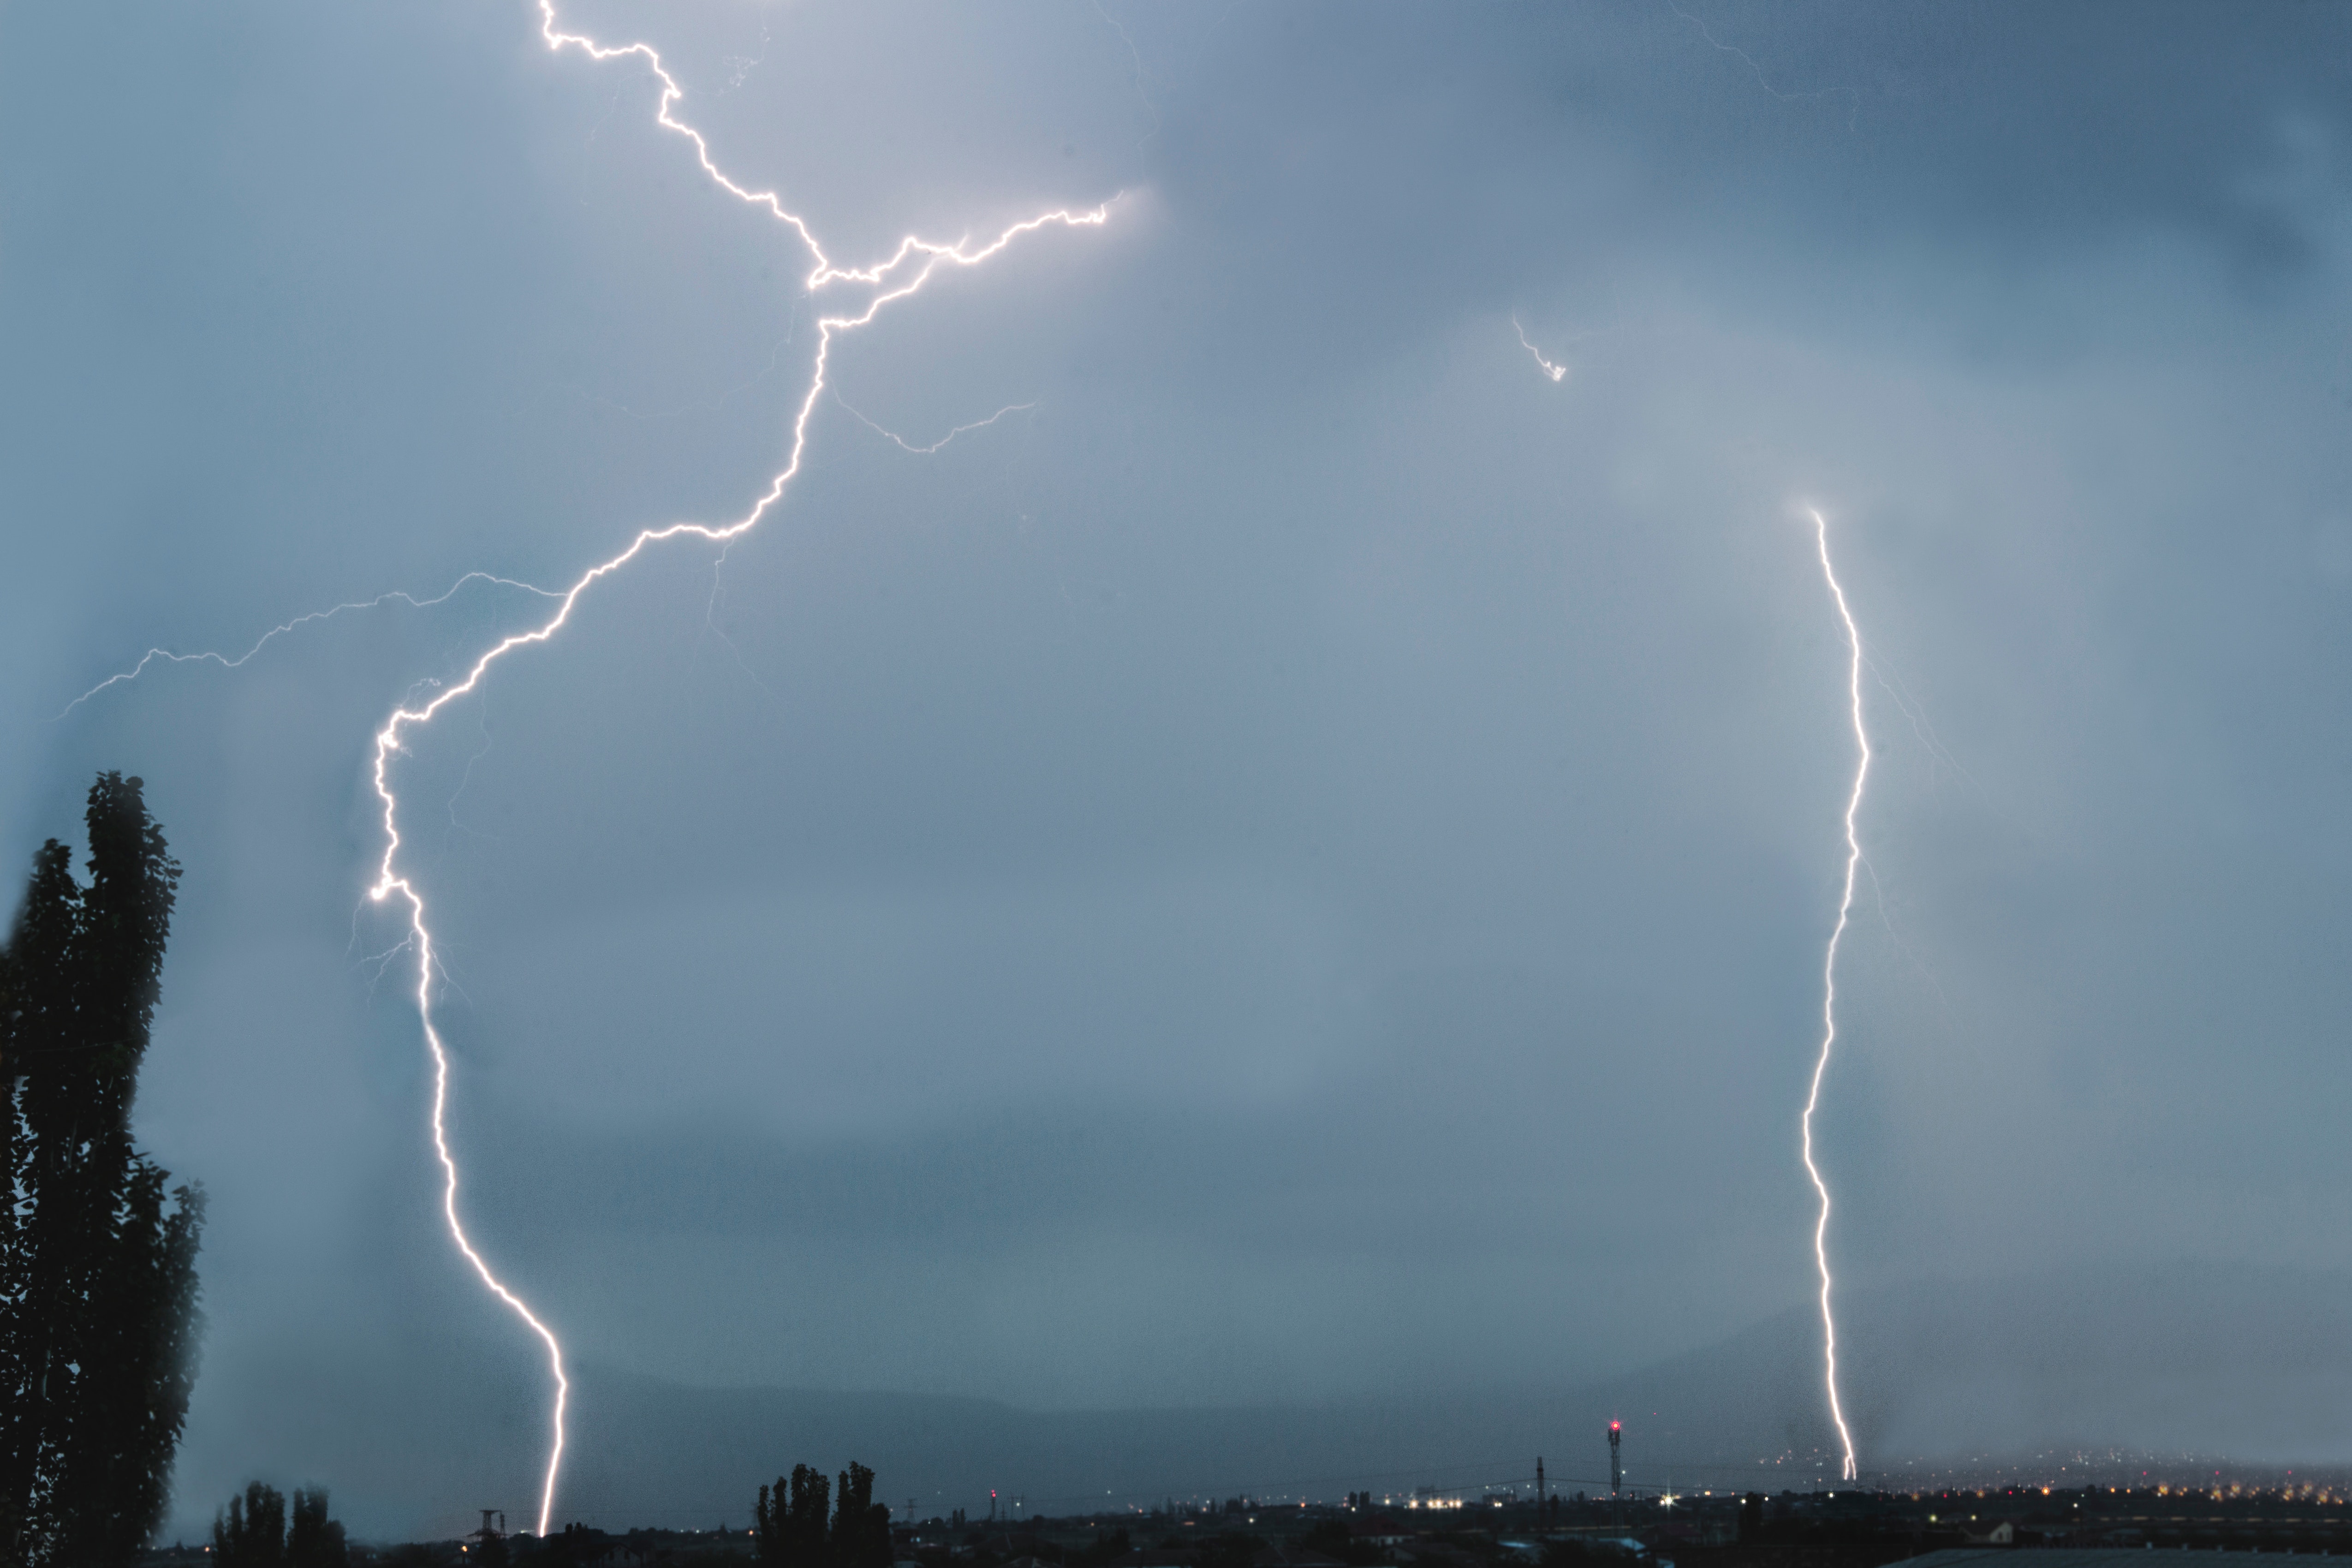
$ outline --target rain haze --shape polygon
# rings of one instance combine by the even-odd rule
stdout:
[[[2352,12],[2324,5],[796,4],[572,2],[566,28],[657,47],[719,166],[792,208],[842,266],[1104,205],[1099,226],[1045,226],[834,338],[799,474],[754,530],[650,546],[393,753],[404,868],[431,906],[464,1220],[487,1258],[562,1337],[579,1383],[558,1519],[738,1524],[779,1460],[864,1458],[927,1506],[1343,1483],[1538,1452],[1589,1479],[1612,1413],[1686,1481],[1836,1475],[1798,1121],[1816,1060],[1855,760],[1846,638],[1817,552],[1816,510],[1862,636],[1870,780],[1815,1146],[1830,1187],[1846,1406],[1864,1472],[2087,1446],[2350,1465],[2352,704]],[[208,1186],[205,1350],[172,1518],[191,1540],[247,1479],[326,1483],[358,1533],[455,1532],[486,1504],[528,1517],[545,1460],[546,1360],[450,1246],[427,1127],[432,1086],[400,910],[368,899],[383,849],[373,738],[648,526],[740,519],[787,460],[826,310],[800,237],[705,177],[644,61],[551,50],[527,2],[19,4],[0,16],[0,813],[7,897],[100,768],[136,773],[186,869],[136,1129],[163,1165]]]

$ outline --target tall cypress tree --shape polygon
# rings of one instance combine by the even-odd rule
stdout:
[[[788,1480],[781,1476],[772,1487],[761,1486],[754,1511],[754,1546],[756,1562],[788,1568],[832,1568],[833,1557],[827,1535],[828,1481],[823,1472],[804,1464],[795,1466]]]
[[[26,901],[0,960],[0,1152],[8,1189],[0,1217],[0,1563],[15,1565],[125,1564],[143,1547],[168,1503],[170,1471],[194,1375],[201,1189],[183,1185],[166,1197],[167,1173],[134,1151],[129,1128],[138,1069],[147,1047],[180,868],[144,806],[142,780],[105,773],[88,795],[89,886],[73,878],[68,849],[53,839],[38,852]]]
[[[286,1562],[286,1508],[283,1495],[263,1482],[251,1482],[242,1497],[232,1496],[224,1512],[216,1515],[213,1531],[213,1556],[219,1568],[284,1568]]]
[[[343,1525],[329,1517],[329,1492],[322,1489],[297,1489],[293,1495],[287,1546],[287,1568],[348,1568],[349,1555]]]
[[[772,1488],[760,1487],[754,1509],[754,1557],[758,1563],[789,1568],[887,1568],[893,1558],[888,1508],[872,1500],[874,1471],[854,1460],[840,1476],[836,1505],[828,1524],[827,1510],[829,1485],[824,1473],[806,1465],[795,1465],[789,1480],[780,1477]]]
[[[828,1483],[823,1472],[804,1465],[796,1465],[790,1479],[789,1508],[784,1521],[782,1563],[796,1568],[831,1568],[827,1538]]]
[[[832,1558],[835,1568],[889,1568],[893,1555],[888,1507],[873,1501],[874,1471],[854,1460],[839,1477],[835,1512],[831,1535]]]
[[[343,1526],[329,1516],[329,1495],[324,1489],[295,1490],[289,1511],[288,1500],[272,1487],[256,1480],[248,1485],[242,1497],[232,1496],[225,1510],[216,1514],[213,1531],[212,1558],[215,1568],[349,1568],[349,1552]]]

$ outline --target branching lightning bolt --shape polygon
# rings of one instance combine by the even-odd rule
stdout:
[[[1543,373],[1555,384],[1561,382],[1568,373],[1567,365],[1549,361],[1540,351],[1528,337],[1517,316],[1512,316],[1511,321],[1522,346],[1528,352]]]
[[[291,618],[265,632],[246,652],[233,658],[213,651],[185,654],[152,647],[130,668],[113,675],[74,699],[57,716],[58,721],[115,685],[133,681],[158,660],[169,663],[213,663],[227,669],[239,668],[256,656],[270,642],[308,624],[330,619],[348,611],[377,608],[396,601],[418,609],[435,607],[448,601],[468,584],[478,581],[518,589],[547,599],[561,598],[561,595],[531,584],[480,572],[469,572],[439,595],[420,599],[405,592],[393,591],[367,600],[348,602]]]
[[[1010,414],[1035,409],[1037,405],[1034,402],[1007,405],[981,420],[955,426],[939,440],[927,446],[916,446],[898,434],[882,426],[843,399],[835,392],[834,401],[866,426],[912,455],[924,456],[934,455],[961,435],[993,425]]]
[[[860,311],[818,317],[818,340],[810,382],[793,420],[787,461],[742,517],[723,525],[680,522],[641,531],[622,552],[591,568],[562,595],[554,616],[534,629],[508,636],[479,657],[463,679],[420,705],[397,707],[375,737],[373,779],[383,810],[386,845],[371,897],[381,903],[396,894],[407,904],[416,967],[415,1002],[435,1071],[430,1129],[444,1176],[443,1210],[454,1243],[489,1290],[522,1320],[545,1346],[556,1392],[551,1421],[551,1439],[539,1513],[538,1534],[548,1532],[566,1438],[565,1418],[570,1387],[561,1343],[552,1330],[495,1274],[467,1234],[457,1205],[461,1178],[446,1133],[450,1058],[433,1014],[434,951],[423,894],[399,869],[398,802],[390,780],[390,759],[404,749],[404,733],[425,727],[443,708],[477,689],[495,663],[519,648],[548,641],[566,624],[583,593],[656,543],[688,535],[723,545],[751,530],[779,501],[802,466],[811,416],[823,391],[834,335],[868,324],[884,307],[918,291],[942,265],[974,267],[1023,236],[1050,226],[1099,226],[1108,219],[1108,205],[1084,213],[1056,210],[1013,225],[978,249],[905,237],[886,260],[865,269],[837,267],[829,259],[806,222],[785,207],[775,192],[747,189],[719,169],[702,133],[672,113],[685,94],[654,47],[643,42],[613,47],[562,29],[551,0],[539,0],[542,37],[551,51],[576,48],[596,62],[640,58],[661,87],[656,122],[690,141],[702,171],[721,189],[748,205],[762,207],[798,236],[814,260],[803,286],[812,294],[837,283],[863,283],[877,289]]]
[[[802,466],[813,412],[826,389],[827,364],[835,335],[869,324],[887,305],[918,292],[942,267],[977,267],[1023,237],[1050,226],[1097,227],[1108,222],[1109,203],[1087,211],[1055,209],[1009,226],[985,245],[936,242],[908,235],[880,262],[864,268],[835,266],[805,220],[785,207],[777,193],[744,187],[717,166],[703,133],[673,114],[685,92],[651,44],[610,46],[561,27],[553,0],[537,0],[542,38],[551,52],[576,49],[598,63],[636,57],[659,84],[656,124],[688,140],[703,173],[721,190],[791,228],[814,259],[802,285],[812,296],[839,284],[871,288],[861,309],[817,316],[818,339],[808,385],[792,421],[787,459],[741,516],[725,524],[678,522],[642,530],[617,553],[590,568],[561,593],[472,572],[436,599],[394,593],[302,616],[272,628],[242,655],[183,654],[152,647],[131,668],[104,680],[69,703],[60,718],[116,684],[131,681],[156,662],[209,662],[235,669],[274,639],[309,623],[398,600],[420,607],[439,604],[476,579],[513,587],[555,601],[555,611],[543,624],[500,638],[475,660],[460,682],[437,689],[429,701],[411,698],[396,707],[374,736],[372,780],[382,808],[385,847],[368,896],[378,904],[396,898],[407,906],[407,935],[378,959],[385,965],[405,951],[415,961],[414,997],[433,1068],[430,1132],[443,1177],[442,1211],[454,1244],[488,1289],[526,1324],[545,1348],[555,1389],[538,1522],[540,1536],[549,1530],[566,1442],[570,1387],[562,1344],[553,1330],[492,1268],[466,1229],[458,1207],[462,1175],[446,1131],[451,1059],[435,1014],[436,952],[424,893],[400,866],[399,801],[393,786],[392,767],[411,732],[424,729],[448,705],[479,689],[492,668],[511,652],[550,640],[566,625],[583,594],[656,544],[688,536],[725,546],[754,528],[779,503]],[[1019,405],[955,431],[931,447],[908,449],[924,453],[1029,405]]]
[[[1873,755],[1865,727],[1863,696],[1864,655],[1858,626],[1832,566],[1823,514],[1808,509],[1815,524],[1822,570],[1850,644],[1849,710],[1859,758],[1843,819],[1847,852],[1841,902],[1823,963],[1823,1036],[1801,1121],[1803,1163],[1819,1199],[1819,1214],[1813,1237],[1824,1338],[1825,1384],[1830,1410],[1843,1446],[1842,1479],[1856,1479],[1857,1461],[1852,1436],[1843,1411],[1837,1379],[1835,1321],[1832,1303],[1832,1279],[1825,1245],[1832,1202],[1830,1191],[1814,1157],[1813,1121],[1837,1034],[1835,973],[1840,946],[1850,923],[1863,858],[1856,825]]]
[[[1834,87],[1802,92],[1787,92],[1774,87],[1759,63],[1745,50],[1719,40],[1700,18],[1682,10],[1673,0],[1668,0],[1668,8],[1677,16],[1695,26],[1705,41],[1719,52],[1736,56],[1747,65],[1763,89],[1771,96],[1785,102],[1815,100],[1842,94],[1850,100],[1849,132],[1854,131],[1860,106],[1860,93],[1851,87]]]

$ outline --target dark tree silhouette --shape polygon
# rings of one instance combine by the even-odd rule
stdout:
[[[796,1465],[788,1481],[781,1476],[772,1488],[761,1486],[754,1511],[755,1558],[765,1564],[791,1564],[794,1568],[826,1568],[825,1540],[828,1484],[822,1473],[805,1465]]]
[[[759,1489],[754,1509],[752,1535],[754,1560],[762,1563],[781,1563],[783,1553],[782,1520],[787,1510],[784,1479],[780,1477],[774,1488],[762,1484]]]
[[[348,1568],[349,1552],[343,1526],[329,1517],[329,1495],[324,1487],[313,1489],[299,1489],[294,1493],[290,1522],[286,1547],[286,1568]]]
[[[754,1515],[755,1558],[759,1563],[790,1568],[887,1568],[893,1558],[887,1506],[872,1502],[874,1471],[854,1461],[840,1476],[836,1506],[828,1523],[828,1496],[833,1491],[824,1474],[808,1466],[796,1464],[788,1480],[781,1477],[772,1487],[760,1487]]]
[[[184,1185],[165,1197],[168,1174],[133,1150],[129,1118],[155,1003],[179,869],[143,803],[142,780],[103,773],[88,795],[89,886],[76,881],[67,847],[52,839],[37,853],[26,899],[0,959],[0,1149],[9,1200],[0,1204],[0,1564],[106,1568],[128,1563],[143,1547],[167,1505],[171,1468],[194,1376],[201,1189]]]
[[[274,1489],[258,1481],[249,1484],[242,1497],[232,1497],[225,1510],[215,1514],[212,1554],[215,1568],[349,1568],[349,1552],[342,1525],[329,1518],[329,1497],[326,1489],[298,1489],[293,1495],[289,1524],[288,1500]]]
[[[872,1500],[874,1471],[853,1460],[840,1477],[830,1543],[834,1568],[889,1568],[893,1558],[888,1507]]]
[[[225,1511],[216,1515],[213,1531],[213,1560],[217,1568],[286,1568],[286,1499],[273,1489],[257,1481],[250,1484],[242,1497],[231,1497]]]

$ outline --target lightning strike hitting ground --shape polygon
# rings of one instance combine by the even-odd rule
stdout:
[[[1847,855],[1841,901],[1824,959],[1823,1036],[1801,1121],[1803,1163],[1819,1198],[1819,1215],[1813,1238],[1824,1338],[1825,1384],[1830,1410],[1843,1446],[1842,1479],[1856,1479],[1857,1461],[1852,1436],[1843,1412],[1837,1382],[1836,1333],[1832,1303],[1832,1280],[1825,1245],[1832,1207],[1830,1191],[1815,1160],[1812,1122],[1837,1034],[1835,973],[1840,944],[1849,926],[1863,858],[1856,825],[1873,755],[1865,728],[1863,698],[1864,655],[1858,627],[1834,571],[1828,545],[1825,517],[1817,510],[1808,509],[1816,527],[1821,566],[1850,646],[1849,691],[1851,720],[1859,757],[1843,817]]]
[[[867,268],[838,268],[828,258],[805,220],[785,208],[775,192],[748,190],[717,167],[703,133],[672,115],[684,91],[648,43],[606,46],[560,27],[552,0],[539,0],[542,37],[551,51],[575,48],[600,63],[636,56],[661,86],[656,122],[690,141],[704,174],[719,188],[748,205],[762,207],[795,232],[814,260],[803,286],[812,294],[838,283],[866,284],[877,289],[858,311],[818,317],[818,341],[809,384],[793,421],[787,461],[742,517],[723,525],[679,522],[642,531],[618,553],[588,570],[562,595],[554,616],[536,628],[504,637],[478,658],[463,680],[442,690],[426,704],[396,709],[375,737],[373,783],[382,804],[386,844],[371,897],[380,903],[396,895],[406,903],[416,966],[415,1000],[435,1072],[430,1130],[444,1175],[444,1215],[455,1244],[488,1289],[519,1316],[545,1346],[556,1391],[551,1421],[551,1437],[538,1521],[538,1534],[548,1531],[564,1447],[569,1385],[560,1341],[544,1321],[495,1274],[467,1237],[458,1211],[459,1172],[445,1131],[450,1059],[433,1015],[433,946],[423,894],[399,869],[398,801],[390,781],[390,763],[409,731],[424,728],[446,706],[475,690],[496,662],[518,648],[547,641],[565,625],[581,596],[590,586],[630,563],[649,545],[688,535],[723,545],[750,531],[776,505],[802,465],[811,416],[824,390],[833,336],[870,323],[885,306],[917,292],[942,265],[971,267],[997,254],[1016,238],[1049,226],[1099,226],[1108,220],[1108,205],[1082,213],[1057,209],[1013,225],[979,249],[905,237],[887,259]]]
[[[1514,315],[1511,320],[1522,345],[1530,354],[1543,373],[1555,384],[1561,382],[1568,373],[1568,366],[1549,361],[1528,338]]]
[[[861,309],[821,315],[809,384],[793,417],[785,462],[741,517],[723,524],[679,522],[642,530],[620,552],[586,571],[561,593],[472,572],[438,597],[421,600],[399,592],[301,616],[271,629],[243,655],[181,654],[153,647],[134,665],[73,700],[59,718],[115,684],[135,679],[154,662],[208,662],[236,668],[275,638],[310,622],[399,600],[419,608],[440,604],[477,579],[555,600],[554,614],[536,627],[502,637],[477,658],[460,682],[440,689],[429,702],[396,707],[374,737],[372,784],[382,805],[385,846],[369,897],[379,904],[396,898],[406,905],[408,934],[384,959],[407,949],[415,960],[415,1000],[434,1070],[429,1131],[443,1176],[442,1211],[453,1242],[488,1289],[518,1316],[545,1348],[555,1389],[537,1531],[548,1532],[566,1442],[569,1383],[561,1342],[552,1329],[497,1275],[468,1236],[459,1213],[460,1171],[446,1133],[451,1058],[434,1014],[435,947],[423,892],[400,868],[399,801],[392,784],[392,763],[411,731],[422,730],[446,706],[478,689],[493,666],[517,649],[548,641],[565,626],[582,595],[599,581],[625,566],[651,545],[688,536],[724,546],[751,530],[777,505],[802,466],[811,416],[825,389],[829,354],[835,334],[867,325],[887,306],[919,291],[942,266],[975,267],[1019,238],[1049,226],[1099,226],[1108,221],[1109,203],[1084,212],[1058,208],[1012,225],[978,248],[907,236],[881,262],[860,269],[833,264],[804,219],[787,209],[774,191],[751,191],[718,168],[703,133],[673,115],[685,92],[649,43],[608,46],[561,27],[552,0],[537,0],[542,38],[551,52],[576,49],[598,63],[636,57],[660,86],[656,122],[690,141],[701,170],[719,189],[791,228],[814,259],[802,285],[811,296],[841,284],[870,287]],[[929,447],[918,447],[884,430],[911,452],[934,452],[955,437],[1034,405],[1017,405],[955,431]]]

